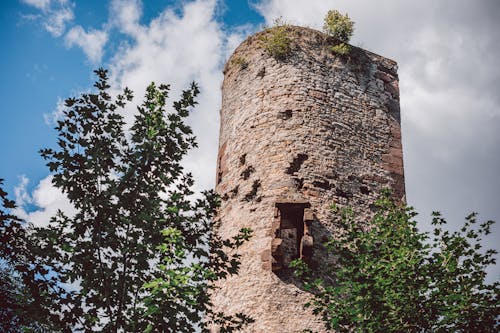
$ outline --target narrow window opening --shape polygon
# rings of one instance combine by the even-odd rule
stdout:
[[[287,268],[292,261],[299,258],[303,259],[308,263],[312,253],[312,237],[309,232],[311,221],[311,215],[309,207],[309,203],[305,202],[296,203],[284,202],[276,203],[275,226],[275,237],[272,243],[272,270],[276,272]]]
[[[281,246],[282,258],[282,266],[287,267],[290,263],[292,261],[299,258],[300,254],[300,242],[304,233],[303,218],[303,207],[296,207],[289,205],[288,206],[284,206],[280,209],[281,213],[281,219],[280,223],[279,236],[282,240]]]
[[[216,184],[220,184],[227,169],[226,162],[225,150],[226,148],[226,143],[225,143],[220,147],[217,162],[217,167]]]

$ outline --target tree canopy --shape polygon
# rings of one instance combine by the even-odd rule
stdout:
[[[350,209],[337,210],[341,216],[339,228],[341,234],[324,245],[336,257],[335,266],[326,268],[330,279],[309,269],[303,262],[297,261],[292,264],[297,275],[305,279],[306,287],[314,293],[313,301],[306,305],[323,318],[326,328],[341,332],[497,332],[500,328],[499,317],[499,282],[486,283],[486,268],[495,262],[495,250],[482,250],[482,237],[489,234],[493,221],[478,223],[476,213],[470,214],[460,230],[452,232],[442,228],[447,223],[438,212],[433,213],[433,235],[418,231],[414,218],[416,214],[412,208],[394,204],[389,193],[385,192],[376,203],[378,210],[368,227],[354,223]]]
[[[344,43],[348,43],[353,34],[354,30],[354,23],[347,14],[342,14],[337,10],[329,10],[325,16],[324,21],[323,30],[328,34],[335,38]]]
[[[350,52],[351,48],[348,44],[353,34],[354,30],[354,23],[347,14],[342,14],[337,10],[329,10],[326,15],[324,19],[323,29],[325,33],[331,36],[336,40],[336,44],[331,47],[332,51],[338,54],[342,55],[346,55]]]
[[[53,175],[53,184],[65,193],[76,210],[74,216],[59,211],[47,227],[28,228],[25,234],[30,255],[26,267],[31,273],[32,286],[43,283],[45,288],[36,300],[40,311],[56,330],[67,332],[192,332],[197,329],[207,331],[210,324],[217,323],[223,332],[231,332],[251,320],[241,313],[233,317],[211,311],[210,293],[215,281],[237,272],[240,258],[234,251],[229,255],[228,250],[237,249],[250,235],[250,230],[243,229],[232,239],[222,240],[214,232],[212,222],[219,200],[211,190],[195,197],[192,188],[194,181],[192,175],[183,169],[181,162],[188,151],[197,145],[191,128],[184,122],[197,102],[198,87],[194,82],[167,111],[169,85],[149,84],[144,101],[138,108],[133,125],[128,130],[120,110],[134,97],[128,88],[114,98],[110,94],[106,69],[98,69],[95,93],[87,93],[66,100],[64,113],[56,128],[58,135],[57,148],[42,149],[41,153]]]

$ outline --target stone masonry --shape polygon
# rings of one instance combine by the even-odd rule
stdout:
[[[302,332],[305,328],[324,333],[323,323],[302,306],[311,298],[287,273],[287,264],[299,256],[312,265],[330,260],[320,244],[336,234],[335,217],[331,205],[353,208],[357,224],[368,220],[373,213],[373,203],[382,188],[391,188],[397,199],[404,200],[404,184],[397,68],[396,62],[354,47],[348,56],[335,55],[331,50],[334,41],[323,33],[308,28],[288,27],[293,52],[286,58],[279,61],[267,54],[262,45],[261,35],[271,33],[265,31],[250,37],[239,46],[226,64],[222,93],[221,125],[216,190],[223,198],[218,217],[220,224],[218,231],[225,238],[232,237],[243,227],[252,228],[253,236],[240,250],[242,261],[240,273],[224,281],[212,298],[217,309],[228,314],[242,312],[256,320],[244,332]]]

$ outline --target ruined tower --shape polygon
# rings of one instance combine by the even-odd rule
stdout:
[[[331,50],[332,39],[321,32],[307,28],[289,27],[287,31],[292,42],[290,55],[278,61],[263,49],[262,36],[271,32],[265,31],[250,37],[237,48],[226,65],[222,93],[221,122],[216,190],[223,197],[218,217],[220,224],[218,231],[223,237],[232,237],[243,227],[251,228],[254,236],[240,250],[243,259],[240,274],[226,280],[213,298],[216,308],[229,314],[241,311],[256,320],[246,331],[251,332],[301,332],[307,328],[320,332],[324,330],[322,323],[302,306],[311,297],[287,276],[287,264],[298,256],[310,263],[326,260],[320,244],[335,235],[335,223],[331,205],[352,207],[360,224],[373,214],[372,204],[382,188],[391,187],[396,198],[404,198],[404,187],[397,66],[395,62],[370,52],[353,47],[349,55],[340,56]]]

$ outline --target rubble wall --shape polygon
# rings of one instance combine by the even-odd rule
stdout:
[[[395,198],[404,199],[404,185],[397,66],[395,62],[370,52],[354,47],[348,56],[340,56],[331,51],[332,39],[325,34],[308,28],[289,27],[289,35],[292,41],[292,52],[284,60],[276,60],[264,50],[262,40],[263,32],[250,37],[237,48],[226,64],[222,89],[221,125],[216,190],[222,197],[222,204],[217,218],[220,222],[219,233],[224,237],[232,237],[243,227],[253,229],[253,238],[241,248],[242,266],[239,274],[223,282],[220,290],[212,297],[217,309],[226,313],[244,312],[256,321],[245,331],[252,332],[301,332],[305,329],[324,332],[323,324],[302,306],[311,296],[277,271],[275,251],[279,244],[280,212],[276,205],[283,203],[300,205],[310,221],[306,232],[313,238],[311,262],[325,261],[321,243],[335,235],[335,215],[331,209],[332,204],[353,209],[357,223],[362,223],[373,215],[373,203],[382,188],[392,188]]]

